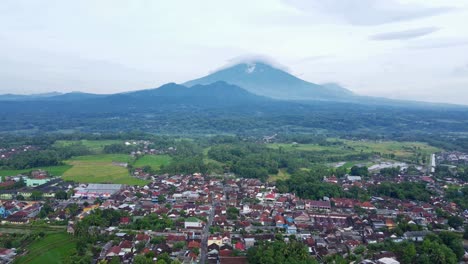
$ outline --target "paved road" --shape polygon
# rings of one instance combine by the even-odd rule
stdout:
[[[209,235],[210,237],[210,233],[209,231],[213,221],[214,215],[214,203],[212,203],[212,206],[209,217],[208,218],[208,222],[204,228],[202,236],[201,246],[200,257],[200,263],[204,264],[207,263],[207,250],[208,244],[207,246]]]

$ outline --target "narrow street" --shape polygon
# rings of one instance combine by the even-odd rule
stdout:
[[[202,264],[207,263],[207,256],[208,244],[207,246],[209,235],[210,237],[210,228],[212,224],[214,215],[214,210],[215,204],[213,200],[211,207],[212,206],[209,217],[208,216],[208,221],[205,226],[203,232],[201,244],[200,259],[200,263]]]

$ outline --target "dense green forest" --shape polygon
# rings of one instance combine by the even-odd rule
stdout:
[[[41,134],[55,132],[113,133],[126,132],[137,130],[152,133],[189,136],[213,134],[233,134],[245,137],[278,134],[281,139],[291,139],[301,144],[310,141],[305,135],[310,134],[355,139],[362,138],[407,141],[423,141],[435,146],[461,150],[468,150],[468,138],[466,134],[468,130],[468,111],[463,107],[441,107],[383,106],[360,104],[316,101],[312,102],[293,102],[269,101],[256,104],[242,104],[233,106],[177,104],[173,105],[159,105],[155,107],[154,103],[146,102],[140,107],[129,105],[124,101],[121,107],[117,105],[93,106],[87,107],[49,102],[49,108],[43,109],[41,101],[37,106],[34,102],[18,104],[18,102],[1,102],[0,109],[4,114],[0,118],[0,133],[14,132],[16,134]],[[56,107],[61,110],[53,111]]]

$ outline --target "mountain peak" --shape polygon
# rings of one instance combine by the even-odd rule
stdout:
[[[200,83],[204,85],[220,81],[224,81],[228,83],[233,84],[245,89],[250,92],[259,95],[277,99],[290,100],[304,100],[317,99],[324,100],[339,99],[353,94],[349,90],[342,88],[323,86],[305,81],[267,62],[254,60],[252,61],[246,61],[220,69],[204,77],[184,83],[184,85],[190,87]]]

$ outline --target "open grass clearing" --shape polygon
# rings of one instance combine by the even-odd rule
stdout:
[[[146,181],[135,178],[129,175],[127,168],[112,163],[114,162],[125,163],[131,162],[129,155],[119,154],[103,154],[99,155],[79,156],[65,162],[73,166],[73,167],[64,173],[63,178],[65,180],[70,180],[82,183],[110,183],[134,185],[143,185],[147,183]]]
[[[279,169],[277,174],[275,174],[269,175],[268,181],[273,182],[279,180],[286,180],[290,178],[292,176],[284,169]]]
[[[160,169],[162,165],[168,165],[172,160],[172,158],[168,155],[146,155],[137,159],[133,164],[134,167],[140,168],[145,166],[149,166],[154,170],[158,170]]]

